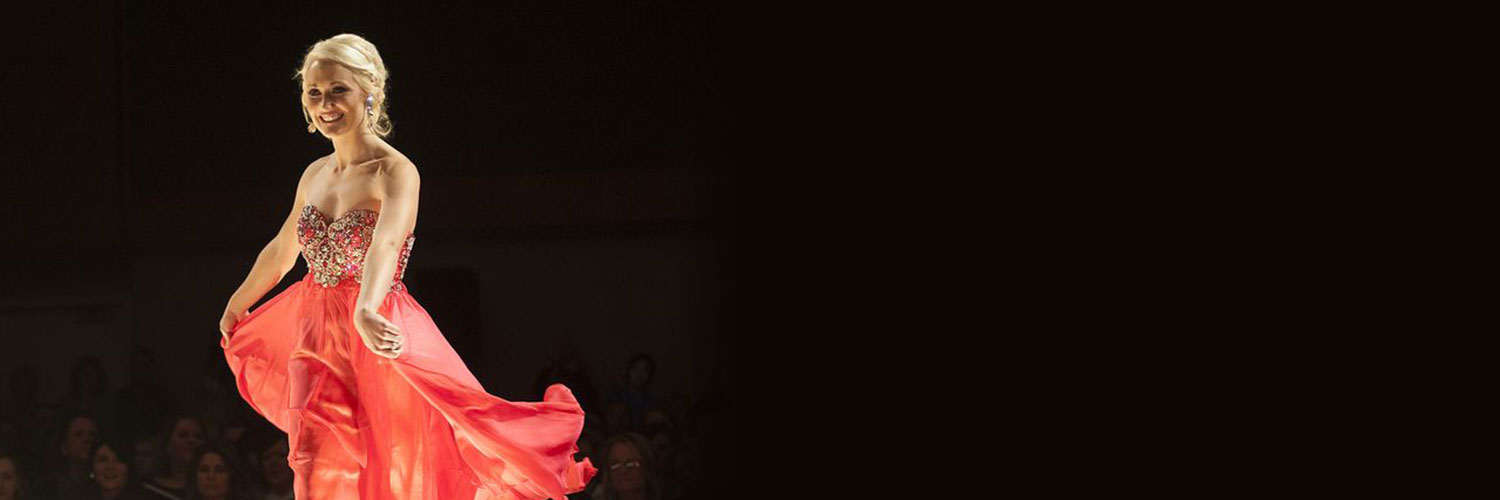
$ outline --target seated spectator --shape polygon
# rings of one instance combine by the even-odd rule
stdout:
[[[260,457],[261,471],[266,487],[264,495],[256,500],[293,500],[293,472],[288,461],[289,451],[288,440],[284,437],[270,441],[270,445],[261,450]]]
[[[156,440],[160,451],[154,473],[144,483],[145,488],[159,497],[174,500],[181,500],[185,498],[193,479],[190,467],[191,462],[204,440],[205,431],[201,421],[192,416],[178,416],[168,420],[168,424],[158,436]]]
[[[20,461],[16,454],[0,448],[0,500],[18,500],[26,491],[26,482],[20,465]]]
[[[132,469],[133,457],[132,446],[129,442],[113,436],[108,436],[99,440],[92,453],[92,472],[90,476],[94,484],[88,495],[79,498],[83,500],[149,500],[148,492],[140,486],[140,473]]]
[[[611,437],[602,447],[606,455],[606,461],[600,468],[600,493],[592,497],[606,500],[665,500],[665,487],[658,475],[657,467],[651,445],[645,437],[635,432],[626,432]]]
[[[202,446],[192,458],[189,469],[193,472],[185,500],[252,500],[251,483],[235,451],[224,441],[214,441]]]

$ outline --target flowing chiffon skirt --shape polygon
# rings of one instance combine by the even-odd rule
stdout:
[[[403,330],[405,349],[395,360],[382,357],[366,349],[352,323],[352,311],[360,286],[350,279],[328,289],[313,282],[311,273],[249,314],[220,342],[242,397],[261,415],[289,435],[289,461],[295,473],[294,491],[298,500],[384,499],[564,499],[566,494],[581,491],[598,471],[588,459],[574,460],[585,414],[570,390],[562,384],[549,385],[541,402],[509,401],[487,393],[405,287],[389,293],[378,311]]]

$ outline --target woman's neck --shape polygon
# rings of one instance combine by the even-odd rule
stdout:
[[[347,134],[342,136],[334,137],[332,141],[335,149],[335,159],[338,166],[345,167],[354,164],[369,161],[379,149],[381,141],[376,134],[369,132],[358,134]]]

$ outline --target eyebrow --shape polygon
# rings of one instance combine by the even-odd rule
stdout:
[[[335,80],[335,81],[330,82],[330,85],[337,84],[342,84],[345,82]],[[315,86],[318,84],[314,83],[309,83],[310,86]]]

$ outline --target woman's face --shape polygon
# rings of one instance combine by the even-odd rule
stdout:
[[[93,476],[102,491],[116,491],[123,488],[128,479],[129,465],[120,459],[113,449],[108,446],[102,446],[93,456]]]
[[[630,386],[636,388],[644,387],[650,380],[652,368],[650,363],[643,359],[637,361],[631,366],[628,374]]]
[[[617,492],[626,492],[639,490],[645,488],[645,472],[641,457],[633,445],[626,442],[617,442],[610,448],[607,463],[610,468],[609,479],[610,486]]]
[[[152,465],[156,459],[157,453],[157,446],[153,439],[143,439],[135,443],[135,455],[133,468],[143,474],[147,471],[151,470]]]
[[[304,73],[301,98],[302,104],[312,117],[317,128],[326,137],[332,137],[360,130],[365,124],[366,93],[355,83],[356,75],[342,64],[319,60],[313,62]]]
[[[278,440],[262,454],[261,463],[267,483],[273,485],[282,485],[292,482],[293,473],[288,461],[289,449],[287,441]]]
[[[176,424],[170,437],[168,448],[173,458],[182,462],[189,461],[203,440],[203,432],[201,426],[195,419],[181,419]]]
[[[0,500],[15,500],[19,487],[19,477],[14,463],[8,458],[4,458],[0,460]]]
[[[70,460],[81,462],[89,461],[91,457],[91,451],[98,437],[97,427],[93,420],[88,418],[75,418],[70,423],[65,438],[64,451]]]
[[[196,474],[196,478],[198,491],[203,498],[223,498],[227,496],[229,485],[229,473],[223,458],[216,453],[205,453],[200,461]]]

